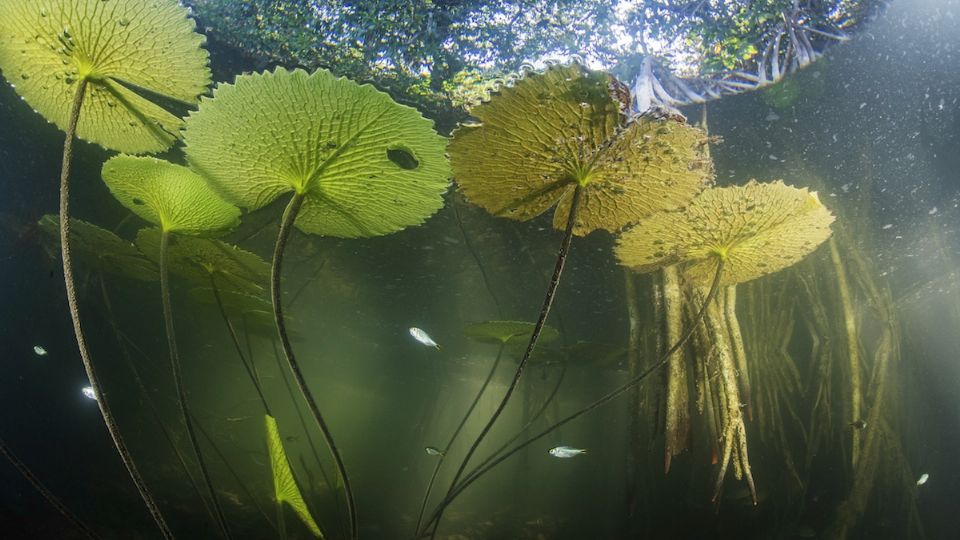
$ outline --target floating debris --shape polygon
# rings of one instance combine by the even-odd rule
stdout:
[[[425,345],[434,347],[438,350],[440,350],[440,346],[424,331],[416,327],[411,327],[409,330],[410,335],[419,342]]]
[[[45,348],[39,345],[35,345],[33,348],[34,353],[38,356],[46,356],[48,353]]]
[[[86,386],[81,389],[83,395],[89,399],[96,401],[98,399],[96,394],[94,390],[91,386]]]
[[[426,454],[433,456],[443,456],[446,454],[440,450],[434,447],[428,446],[425,449]]]
[[[580,449],[567,446],[559,446],[549,450],[549,454],[555,457],[560,458],[572,458],[582,454],[586,454],[587,450],[585,449]]]
[[[918,479],[916,483],[917,486],[921,486],[925,484],[928,480],[929,478],[929,474],[927,473],[923,473]]]

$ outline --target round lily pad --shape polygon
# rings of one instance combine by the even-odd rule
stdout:
[[[470,111],[476,120],[461,125],[455,132],[449,148],[455,180],[468,199],[495,215],[527,221],[557,206],[552,223],[559,229],[564,230],[576,185],[583,186],[580,208],[574,224],[574,233],[581,236],[598,229],[614,231],[651,213],[682,207],[710,183],[714,172],[705,154],[706,133],[675,119],[641,116],[626,122],[613,91],[619,87],[610,75],[575,65],[548,68],[544,73],[531,74]]]
[[[159,277],[157,265],[145,256],[130,242],[121,238],[112,232],[79,219],[70,218],[71,248],[81,263],[99,271],[111,274],[116,274],[140,281],[157,281]],[[58,215],[43,215],[39,222],[39,227],[56,247],[56,257],[60,255],[59,246],[60,238],[59,219]]]
[[[227,243],[213,239],[178,235],[170,237],[168,248],[168,264],[171,272],[202,286],[210,286],[211,275],[215,280],[222,293],[233,290],[256,294],[263,293],[269,280],[270,265],[258,256]],[[139,230],[135,244],[148,256],[158,261],[160,252],[161,230],[153,228]]]
[[[154,158],[120,155],[112,158],[103,165],[102,176],[111,192],[122,204],[140,217],[166,231],[188,234],[206,234],[225,231],[239,224],[239,209],[221,199],[200,176],[187,168]]]
[[[528,341],[534,329],[535,324],[522,321],[486,321],[467,325],[463,331],[467,337],[484,343],[505,344],[519,340]],[[546,325],[542,328],[539,340],[545,343],[555,340],[559,337],[559,332],[553,327]]]
[[[213,186],[233,203],[251,210],[260,208],[287,192],[305,196],[295,224],[303,232],[340,237],[368,237],[386,234],[421,223],[443,206],[442,195],[448,187],[449,168],[445,155],[445,141],[415,109],[397,103],[370,85],[360,85],[322,70],[309,74],[302,70],[289,71],[280,68],[273,72],[238,76],[234,84],[219,84],[212,98],[203,99],[198,110],[188,117],[184,136],[189,164],[210,180]]]
[[[39,113],[65,130],[74,96],[80,79],[88,80],[76,134],[81,138],[115,150],[131,153],[156,152],[166,149],[178,138],[182,122],[178,115],[166,110],[159,102],[169,101],[194,105],[210,83],[207,52],[202,48],[205,38],[194,31],[195,24],[178,0],[4,0],[0,4],[0,69],[19,94]]]
[[[782,181],[763,183],[751,181],[745,185],[710,189],[703,192],[683,211],[657,214],[641,221],[621,236],[616,248],[616,254],[621,263],[642,272],[648,272],[669,264],[685,263],[685,276],[706,286],[712,280],[719,260],[725,260],[721,285],[742,283],[793,265],[829,238],[834,217],[822,204],[814,192],[785,185]]]

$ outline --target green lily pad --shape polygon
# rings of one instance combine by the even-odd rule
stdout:
[[[78,80],[88,80],[77,131],[78,137],[118,151],[132,153],[157,152],[166,149],[178,138],[182,123],[180,118],[144,96],[152,95],[164,100],[194,105],[210,83],[207,52],[202,48],[206,38],[194,31],[195,25],[187,10],[176,0],[3,0],[0,4],[0,69],[26,102],[46,118],[65,131]]]
[[[265,415],[265,423],[268,449],[273,477],[274,493],[277,505],[287,503],[290,507],[315,537],[320,538],[324,536],[308,508],[297,484],[283,446],[276,421],[271,415]]]
[[[706,286],[712,281],[719,259],[725,259],[721,285],[726,286],[745,282],[790,266],[801,260],[829,238],[834,217],[821,203],[815,193],[785,185],[782,181],[759,183],[753,180],[745,185],[710,189],[703,192],[684,211],[654,215],[640,222],[620,237],[615,252],[621,263],[641,272],[648,272],[666,265],[684,263],[686,277]]]
[[[522,341],[526,344],[530,337],[535,325],[531,323],[522,321],[486,321],[467,325],[463,331],[467,337],[484,343],[505,344],[509,342]],[[559,337],[559,331],[546,324],[542,329],[539,339],[540,343],[549,343]]]
[[[222,294],[234,290],[242,291],[256,295],[263,292],[269,280],[270,266],[262,259],[254,254],[227,243],[213,239],[187,236],[174,236],[169,239],[168,252],[168,263],[171,273],[203,286],[210,286],[211,276],[215,279]],[[160,250],[161,230],[154,228],[147,228],[138,232],[136,242],[137,248],[158,262]]]
[[[203,99],[198,110],[187,118],[185,135],[186,153],[191,166],[202,173],[229,201],[251,210],[260,208],[285,193],[297,193],[306,197],[295,224],[303,232],[340,237],[369,237],[391,233],[422,222],[443,206],[442,195],[448,187],[449,168],[445,155],[445,141],[415,109],[400,105],[370,85],[360,85],[322,70],[309,74],[302,70],[287,71],[281,68],[273,72],[237,76],[234,84],[219,84],[212,99]]]
[[[71,249],[82,264],[101,272],[120,275],[140,281],[158,281],[159,274],[156,264],[147,258],[130,242],[105,229],[78,219],[71,218]],[[39,220],[39,228],[46,234],[59,257],[60,230],[58,215],[47,214]]]
[[[611,93],[616,84],[610,75],[573,65],[552,68],[528,76],[470,111],[477,121],[463,124],[455,132],[449,148],[455,179],[467,198],[494,215],[525,221],[556,207],[553,225],[564,230],[576,186],[583,186],[580,208],[573,228],[578,236],[600,229],[615,231],[649,214],[683,207],[712,180],[713,169],[705,153],[706,133],[675,119],[642,116],[625,123],[620,103]]]
[[[199,175],[187,168],[154,158],[120,155],[112,158],[103,165],[102,177],[113,195],[127,208],[140,217],[166,231],[187,234],[207,234],[226,231],[238,225],[240,212],[238,208],[222,200]]]

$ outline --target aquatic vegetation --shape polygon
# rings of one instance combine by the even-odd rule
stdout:
[[[267,444],[273,476],[274,496],[278,507],[286,502],[316,538],[324,538],[323,533],[310,512],[295,479],[284,449],[276,420],[268,414],[264,417],[267,435]],[[278,512],[281,525],[281,536],[286,538],[282,508]]]
[[[416,110],[396,103],[370,85],[360,85],[322,70],[309,74],[301,70],[287,71],[281,68],[273,72],[236,77],[235,83],[217,86],[213,98],[203,100],[198,111],[189,116],[185,133],[186,152],[190,165],[206,177],[211,185],[231,201],[249,210],[260,208],[284,194],[293,192],[284,213],[275,247],[271,277],[271,294],[278,333],[287,363],[336,462],[347,503],[352,538],[358,534],[355,501],[344,463],[296,360],[285,327],[281,297],[281,276],[284,250],[293,226],[307,233],[346,238],[369,237],[392,233],[422,222],[442,206],[450,172],[444,154],[445,142]]]
[[[99,272],[118,275],[140,281],[159,281],[159,271],[156,264],[147,257],[131,243],[108,230],[82,220],[71,218],[71,238],[72,248],[78,259],[84,265]],[[49,214],[43,216],[39,222],[40,230],[44,232],[56,248],[57,254],[50,252],[51,258],[58,258],[60,236],[58,216]]]
[[[618,100],[619,85],[610,75],[574,65],[553,67],[541,73],[531,74],[470,111],[475,119],[464,123],[455,132],[450,147],[452,165],[459,188],[470,201],[495,215],[523,221],[532,219],[555,207],[553,226],[565,231],[550,284],[526,351],[502,400],[462,461],[447,493],[453,491],[475,452],[508,403],[537,344],[538,339],[549,313],[573,236],[599,230],[616,231],[646,215],[682,207],[712,181],[712,166],[703,154],[707,136],[700,130],[673,119],[644,116],[628,119],[623,115],[629,104]]]
[[[79,317],[70,252],[69,180],[74,136],[117,150],[131,152],[153,152],[165,149],[175,140],[181,122],[177,117],[127,87],[134,87],[187,104],[195,103],[210,82],[206,51],[201,48],[205,38],[196,33],[185,9],[173,0],[161,0],[146,6],[123,0],[108,2],[93,0],[9,0],[0,7],[0,69],[28,104],[66,132],[60,180],[61,251],[66,291],[78,347],[89,381],[99,395],[103,395],[87,347]],[[97,402],[114,443],[149,510],[166,538],[172,535],[133,462],[110,412],[106,398]]]
[[[172,233],[187,235],[196,234],[212,234],[228,230],[239,224],[240,210],[221,199],[207,186],[203,179],[187,168],[154,158],[122,155],[110,159],[103,166],[102,177],[114,197],[127,208],[140,217],[160,227],[159,260],[161,295],[170,362],[182,421],[184,425],[207,490],[207,495],[214,509],[217,524],[225,538],[232,538],[219,501],[196,435],[183,383],[170,296],[168,255]]]
[[[745,477],[756,502],[756,493],[749,466],[742,404],[750,404],[747,363],[735,311],[735,286],[795,264],[828,239],[834,217],[820,202],[815,193],[787,186],[780,181],[762,184],[752,181],[743,186],[707,189],[681,212],[657,214],[639,222],[620,237],[616,250],[619,262],[639,272],[647,272],[680,263],[679,279],[673,273],[664,278],[664,294],[672,299],[666,311],[667,327],[680,327],[682,314],[675,300],[682,297],[684,287],[704,287],[722,262],[724,270],[720,285],[728,288],[726,294],[710,305],[705,319],[707,335],[703,336],[703,355],[708,363],[703,376],[720,382],[718,388],[698,387],[701,396],[712,396],[716,432],[723,445],[720,453],[720,467],[714,497],[718,497],[735,446],[734,464],[737,478]],[[670,459],[684,448],[689,418],[681,411],[687,407],[682,359],[677,359],[671,373],[676,383],[668,388],[667,437],[665,464],[669,470]],[[702,303],[703,293],[694,288],[690,294]],[[704,403],[701,397],[697,405],[703,413]],[[707,375],[708,371],[719,374],[719,378]]]

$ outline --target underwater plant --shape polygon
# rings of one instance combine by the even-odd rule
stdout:
[[[240,210],[220,199],[207,185],[202,178],[187,168],[154,158],[120,155],[112,158],[103,165],[102,177],[110,191],[119,202],[138,216],[160,227],[159,262],[162,308],[170,362],[181,416],[213,508],[218,527],[226,539],[231,535],[198,441],[183,382],[172,309],[169,278],[168,249],[172,234],[196,235],[221,233],[239,224]]]
[[[71,243],[77,260],[92,270],[107,274],[115,274],[138,281],[154,282],[159,280],[159,271],[156,264],[148,258],[133,244],[108,230],[76,218],[71,218]],[[60,221],[58,215],[48,214],[41,217],[38,223],[40,229],[50,241],[51,251],[54,247],[58,253],[50,253],[51,258],[55,259],[59,256],[60,230]]]
[[[168,148],[176,139],[182,120],[143,94],[169,102],[193,105],[210,83],[207,52],[201,47],[205,38],[194,32],[195,26],[186,9],[175,0],[159,0],[148,3],[130,0],[5,0],[0,6],[0,69],[19,95],[40,114],[66,132],[60,180],[61,251],[65,285],[74,332],[88,379],[98,397],[98,406],[119,454],[154,520],[166,538],[172,535],[131,457],[111,413],[107,392],[100,386],[86,343],[79,316],[70,251],[70,171],[75,136],[111,149],[130,153],[155,152]]]
[[[671,288],[679,287],[681,281],[693,288],[693,296],[702,303],[702,289],[723,260],[724,270],[720,283],[728,291],[724,298],[710,304],[704,319],[709,335],[704,338],[709,347],[720,386],[712,395],[723,396],[717,407],[717,434],[722,446],[714,497],[718,497],[726,471],[733,455],[737,477],[745,477],[756,504],[756,492],[749,466],[742,403],[749,405],[749,398],[741,395],[747,369],[731,292],[735,286],[792,265],[805,257],[828,238],[834,217],[819,201],[814,193],[788,186],[779,181],[770,183],[751,181],[745,185],[704,190],[683,212],[657,214],[639,222],[619,238],[616,254],[621,263],[639,272],[645,272],[680,263],[679,280],[671,278]],[[683,429],[668,422],[666,462],[681,449],[680,435],[669,429]],[[668,390],[668,421],[674,410],[687,405],[675,395],[672,401]],[[675,309],[667,311],[668,326],[678,326],[682,311]]]
[[[218,85],[212,99],[203,99],[198,111],[188,117],[184,136],[188,161],[228,200],[250,211],[260,208],[286,193],[291,195],[282,218],[272,260],[271,293],[275,321],[286,361],[337,465],[347,504],[351,539],[357,536],[356,507],[345,464],[297,361],[286,330],[281,292],[282,261],[287,241],[294,226],[305,233],[346,238],[370,237],[392,233],[422,222],[442,206],[450,171],[444,154],[445,142],[416,110],[399,104],[369,85],[361,85],[320,70],[309,74],[302,70],[288,71],[279,67],[276,71],[236,77],[235,83]]]
[[[496,216],[525,221],[536,217],[555,207],[553,226],[564,231],[553,274],[534,330],[508,389],[494,412],[462,460],[448,492],[455,488],[470,460],[503,411],[518,384],[550,311],[573,235],[583,236],[595,230],[615,231],[649,214],[683,207],[713,179],[710,161],[702,158],[707,136],[702,131],[675,119],[646,116],[626,118],[630,98],[623,99],[623,86],[606,73],[591,71],[576,63],[530,74],[470,111],[475,120],[463,123],[455,132],[449,149],[456,182],[468,200]]]

